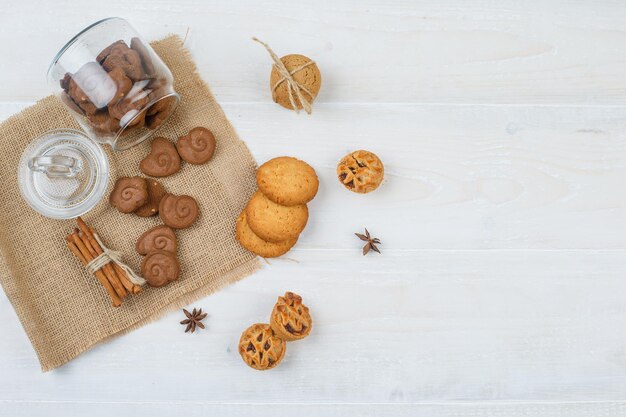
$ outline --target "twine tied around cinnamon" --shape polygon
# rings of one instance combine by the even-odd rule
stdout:
[[[97,233],[93,231],[93,236],[100,246],[102,250],[102,253],[89,262],[85,267],[90,274],[95,275],[95,272],[99,270],[107,264],[113,262],[119,266],[127,275],[129,279],[133,284],[141,286],[146,285],[146,280],[135,272],[135,271],[122,261],[121,253],[117,251],[112,250],[105,246]]]
[[[294,97],[294,93],[297,98],[308,115],[312,113],[312,105],[304,96],[301,92],[305,92],[312,99],[313,95],[306,87],[294,80],[293,75],[299,71],[316,63],[312,60],[290,71],[289,71],[281,60],[267,44],[254,37],[253,36],[252,40],[259,43],[265,47],[274,62],[274,66],[280,75],[281,77],[272,87],[272,93],[274,97],[277,87],[284,82],[287,83],[287,88],[289,100],[292,108],[299,114],[299,108],[296,104]]]
[[[85,267],[85,269],[99,281],[110,297],[113,307],[119,307],[126,295],[139,293],[146,281],[121,260],[121,254],[106,247],[95,231],[84,222],[80,216],[76,220],[78,226],[70,235],[66,236],[67,246]]]

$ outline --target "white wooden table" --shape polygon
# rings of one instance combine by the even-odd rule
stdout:
[[[0,416],[109,416],[113,415],[256,416],[304,415],[345,416],[626,416],[626,4],[622,1],[524,1],[508,0],[368,1],[333,0],[309,5],[278,1],[110,0],[105,2],[20,0],[0,4],[0,118],[4,118],[48,94],[44,76],[50,59],[68,38],[87,24],[110,15],[124,16],[150,40],[172,33],[184,34],[201,73],[259,162],[283,154],[301,157],[317,168],[322,190],[311,206],[311,223],[288,258],[273,260],[261,272],[195,304],[209,312],[204,333],[184,335],[178,313],[96,348],[56,371],[42,375],[33,351],[5,295],[0,296]],[[245,367],[236,350],[240,332],[251,323],[264,320],[277,296],[288,289],[303,294],[317,325],[308,340],[291,344],[283,365],[264,374]],[[271,102],[268,86],[269,56],[251,37],[267,41],[279,54],[304,53],[318,61],[324,84],[311,117],[290,113]],[[334,176],[334,165],[343,154],[358,147],[375,151],[386,163],[387,181],[377,192],[361,197],[342,189]],[[360,256],[360,242],[352,234],[364,227],[383,240],[382,255]]]

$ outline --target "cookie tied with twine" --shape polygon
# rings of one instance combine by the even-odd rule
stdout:
[[[305,56],[297,54],[291,54],[279,58],[269,46],[255,37],[251,38],[265,47],[274,62],[270,77],[270,85],[273,101],[288,109],[295,110],[297,114],[303,108],[308,114],[312,114],[312,103],[317,95],[321,87],[321,74],[315,62],[309,58]]]

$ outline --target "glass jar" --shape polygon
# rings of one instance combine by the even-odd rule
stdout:
[[[23,152],[18,168],[18,182],[20,191],[24,199],[34,210],[47,217],[55,219],[66,219],[80,216],[93,208],[102,198],[106,191],[109,177],[109,164],[102,147],[83,133],[72,129],[57,129],[46,133],[30,143]]]
[[[91,25],[72,38],[55,57],[48,70],[48,81],[82,128],[96,142],[111,145],[114,150],[127,149],[145,140],[155,133],[170,116],[178,104],[179,98],[173,87],[173,77],[170,70],[155,52],[125,20],[120,18],[107,18]]]

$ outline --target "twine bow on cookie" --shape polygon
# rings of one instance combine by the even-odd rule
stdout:
[[[296,104],[294,96],[298,99],[307,114],[312,114],[312,106],[309,100],[304,97],[303,92],[307,94],[312,99],[313,95],[306,87],[294,80],[293,75],[299,71],[316,63],[312,60],[290,71],[289,71],[281,60],[267,44],[254,37],[251,39],[263,45],[270,55],[274,62],[274,66],[280,75],[281,77],[272,87],[272,95],[274,96],[279,85],[284,82],[287,83],[287,90],[290,103],[292,108],[299,114],[299,108]]]
[[[129,279],[133,284],[141,286],[145,285],[146,283],[145,279],[137,274],[135,271],[122,261],[121,253],[117,251],[111,250],[104,245],[98,234],[94,232],[93,236],[102,249],[102,254],[99,255],[92,260],[85,266],[89,273],[93,275],[107,264],[113,262],[117,264],[127,274]]]

